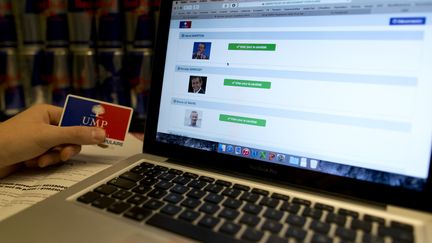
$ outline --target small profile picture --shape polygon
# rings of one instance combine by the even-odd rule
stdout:
[[[207,77],[197,76],[190,76],[189,83],[188,92],[191,93],[205,94],[206,87]]]
[[[208,60],[210,58],[211,42],[194,42],[193,52],[192,59],[204,59]]]
[[[201,127],[202,113],[202,111],[192,110],[186,110],[185,117],[185,121],[184,125],[186,126],[193,127],[197,127],[197,128]]]

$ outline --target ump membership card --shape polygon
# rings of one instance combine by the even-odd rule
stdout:
[[[125,140],[126,134],[128,132],[133,112],[132,108],[96,100],[72,95],[68,95],[64,107],[62,116],[59,125],[60,126],[95,126],[104,129],[106,133],[106,138],[104,144],[115,146],[122,146]]]

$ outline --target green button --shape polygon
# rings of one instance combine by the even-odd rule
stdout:
[[[228,79],[224,79],[224,85],[227,86],[245,87],[250,88],[255,88],[270,89],[271,87],[271,82],[263,81],[258,81],[244,80]]]
[[[229,43],[228,50],[237,50],[256,51],[275,51],[276,49],[276,44],[262,44],[244,43]]]
[[[233,116],[224,114],[220,114],[219,120],[222,121],[236,123],[250,125],[265,127],[266,125],[266,120],[260,119],[251,118],[245,117]]]

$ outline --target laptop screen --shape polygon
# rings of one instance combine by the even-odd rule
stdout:
[[[157,130],[157,141],[234,156],[356,179],[415,190],[422,190],[426,183],[430,167],[432,124],[432,33],[432,1],[352,0],[249,0],[241,1],[183,0],[173,2]]]

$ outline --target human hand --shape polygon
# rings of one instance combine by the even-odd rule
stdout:
[[[62,108],[50,105],[35,105],[4,122],[0,124],[0,178],[3,174],[10,173],[15,164],[23,162],[30,167],[45,167],[56,163],[60,161],[66,161],[81,151],[81,145],[94,144],[99,144],[103,142],[105,138],[105,130],[95,127],[76,126],[66,127],[58,127],[62,112]]]

